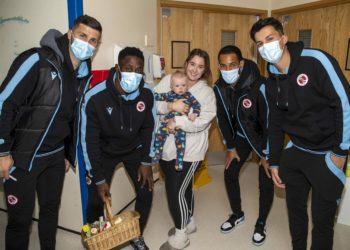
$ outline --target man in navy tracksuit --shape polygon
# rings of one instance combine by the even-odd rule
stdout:
[[[311,250],[332,249],[333,241],[333,230],[335,213],[340,200],[345,181],[344,171],[350,143],[350,109],[349,105],[350,87],[337,62],[333,57],[321,50],[303,48],[302,42],[288,42],[288,38],[283,32],[283,28],[280,22],[274,18],[260,19],[251,29],[251,38],[256,42],[260,54],[268,63],[267,67],[269,75],[267,83],[267,97],[269,102],[270,114],[269,125],[270,165],[274,182],[278,187],[286,188],[286,196],[293,249],[306,249],[308,228],[307,201],[310,189],[312,189],[312,217],[313,225]],[[290,141],[283,151],[284,134],[289,135]]]
[[[6,230],[6,249],[28,249],[29,233],[35,202],[35,192],[40,206],[38,229],[41,249],[55,249],[58,214],[65,172],[69,165],[68,161],[74,166],[78,129],[80,98],[89,85],[91,74],[90,60],[101,37],[102,28],[99,22],[91,17],[85,15],[77,18],[74,23],[72,29],[63,35],[58,30],[49,30],[40,41],[41,47],[28,50],[24,52],[16,58],[0,88],[0,176],[5,178],[4,188],[7,202],[8,216],[8,222]]]
[[[81,139],[85,162],[88,174],[92,179],[92,183],[88,182],[88,198],[87,217],[89,223],[96,221],[103,213],[103,202],[107,202],[110,197],[110,184],[115,169],[118,163],[123,163],[126,170],[134,185],[136,193],[136,199],[135,210],[140,213],[140,226],[142,234],[148,218],[152,202],[153,177],[152,173],[150,151],[155,121],[154,97],[152,91],[143,80],[144,59],[143,54],[139,49],[132,47],[127,47],[120,52],[118,59],[118,65],[110,70],[108,79],[92,88],[85,96],[82,111]],[[142,237],[130,242],[133,248],[139,250],[148,249]]]
[[[239,179],[239,173],[245,161],[253,150],[262,160],[259,169],[259,187],[260,191],[259,206],[259,216],[256,223],[252,239],[253,245],[262,245],[266,237],[266,231],[265,226],[267,217],[271,207],[274,193],[272,180],[268,168],[267,155],[268,157],[267,132],[267,122],[268,110],[267,101],[265,97],[265,79],[261,76],[256,64],[250,60],[242,58],[241,50],[235,46],[229,45],[221,49],[218,56],[219,63],[219,67],[221,74],[214,87],[217,103],[217,116],[219,127],[223,137],[227,150],[225,162],[225,184],[228,196],[233,213],[228,220],[223,223],[221,227],[221,232],[226,233],[231,232],[235,227],[244,222],[245,217],[241,207],[241,201]]]

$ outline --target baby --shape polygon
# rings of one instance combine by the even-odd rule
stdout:
[[[183,160],[185,151],[186,141],[186,133],[181,129],[177,127],[172,127],[173,122],[168,121],[174,121],[174,116],[181,116],[183,113],[172,111],[165,115],[164,121],[160,123],[160,125],[155,137],[155,141],[154,145],[155,155],[153,159],[154,162],[158,162],[161,158],[163,150],[163,147],[169,133],[168,129],[169,130],[174,132],[177,155],[175,167],[176,170],[181,171],[183,168]],[[173,102],[180,99],[185,99],[184,103],[188,105],[191,110],[192,108],[192,113],[186,114],[189,120],[194,121],[200,114],[200,104],[190,92],[188,92],[188,87],[187,78],[185,74],[180,71],[175,71],[171,76],[171,91],[164,93],[155,93],[155,100],[160,101]],[[168,123],[170,124],[168,127]]]

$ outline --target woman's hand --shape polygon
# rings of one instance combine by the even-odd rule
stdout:
[[[170,119],[168,120],[167,121],[167,127],[168,133],[172,134],[176,133],[175,132],[176,123],[174,119]]]
[[[185,102],[185,99],[180,99],[173,102],[169,103],[168,104],[168,110],[169,112],[174,111],[178,112],[183,114],[188,113],[189,109],[189,104],[188,106]]]

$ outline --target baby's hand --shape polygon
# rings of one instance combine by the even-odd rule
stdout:
[[[188,119],[193,122],[194,120],[195,122],[195,118],[196,119],[198,115],[196,113],[192,113],[188,115]]]

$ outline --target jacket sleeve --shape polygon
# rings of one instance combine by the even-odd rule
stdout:
[[[258,96],[258,118],[260,126],[262,130],[262,134],[260,137],[262,141],[261,143],[260,154],[266,159],[270,158],[269,157],[269,153],[268,136],[268,130],[267,132],[268,126],[268,122],[269,110],[268,103],[266,97],[266,93],[265,84],[261,84],[259,89]]]
[[[154,88],[154,92],[159,93],[166,93],[170,91],[170,79],[171,75],[166,75]],[[167,102],[163,101],[157,101],[156,106],[156,111],[158,115],[165,115],[169,112],[167,106]]]
[[[197,99],[201,105],[201,113],[199,117],[194,121],[190,121],[187,116],[175,116],[176,127],[177,126],[178,126],[183,130],[186,132],[192,132],[194,133],[205,130],[208,126],[210,126],[212,119],[215,117],[216,113],[216,100],[215,95],[211,87],[206,87],[201,89],[201,95],[199,99],[197,96]]]
[[[225,108],[223,97],[220,93],[220,92],[217,86],[214,86],[214,91],[216,98],[217,113],[216,111],[218,126],[219,124],[219,129],[222,135],[224,141],[223,142],[226,146],[228,150],[233,150],[234,148],[234,137],[235,137],[234,133],[234,129],[232,123],[233,122],[229,120],[228,114],[230,114],[230,111]]]
[[[89,91],[84,99],[84,104],[82,105],[81,118],[82,118],[81,125],[81,142],[84,159],[86,169],[89,175],[93,177],[93,181],[97,184],[101,184],[106,181],[104,169],[102,167],[101,163],[101,159],[100,124],[97,113],[96,107],[94,104],[93,100],[89,99]]]
[[[269,160],[270,168],[278,168],[280,165],[280,159],[282,152],[284,144],[284,132],[282,131],[281,124],[281,110],[279,110],[275,103],[269,95],[268,90],[267,92],[267,97],[269,110],[268,121],[268,126],[267,130],[268,138],[267,144],[268,143],[270,149],[269,152]]]
[[[153,98],[153,94],[150,94],[149,97],[148,103],[146,104],[147,112],[145,120],[143,123],[140,133],[142,144],[142,155],[141,164],[146,166],[150,166],[151,164],[151,148],[153,144],[153,132],[155,129],[155,123],[156,111],[155,102]]]
[[[342,157],[346,157],[348,153],[350,146],[350,108],[349,104],[350,94],[350,88],[349,84],[347,80],[343,74],[337,62],[332,56],[325,57],[324,58],[320,58],[318,66],[316,69],[316,74],[314,75],[319,76],[318,83],[324,85],[320,87],[323,91],[323,95],[328,96],[330,102],[330,106],[334,109],[335,115],[335,132],[334,143],[332,151],[335,155]]]
[[[25,105],[26,101],[33,91],[39,72],[39,53],[23,53],[15,59],[7,75],[0,88],[0,156],[9,154],[11,145],[11,137],[10,135],[12,130],[16,125],[16,121],[18,121],[21,111],[21,106]]]

